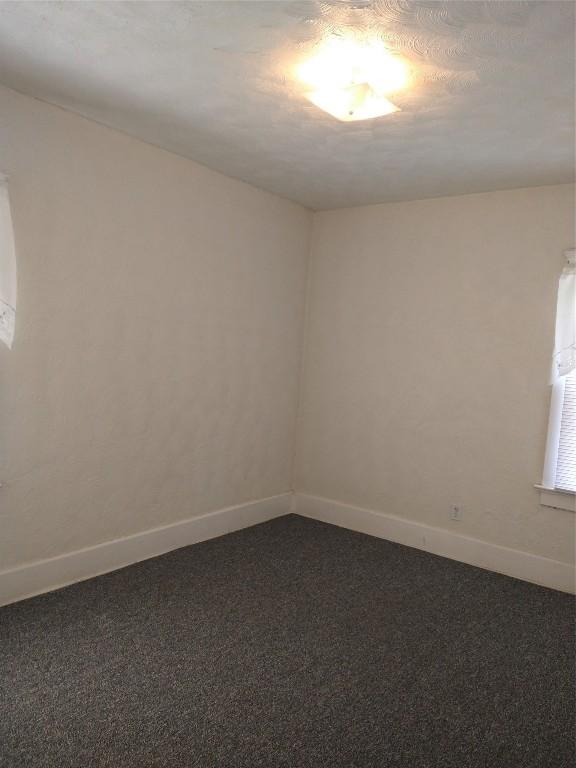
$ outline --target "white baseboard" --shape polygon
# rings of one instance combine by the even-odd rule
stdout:
[[[529,553],[504,547],[413,521],[309,495],[287,493],[231,507],[52,558],[35,562],[0,572],[0,605],[4,605],[90,578],[186,546],[242,529],[292,512],[329,523],[427,551],[435,554],[569,593],[575,593],[575,571],[571,565]]]
[[[558,590],[571,593],[575,592],[575,568],[569,564],[454,533],[446,530],[375,511],[348,505],[328,499],[296,493],[291,506],[292,511],[301,515],[416,548],[482,568]]]
[[[0,605],[4,605],[99,575],[173,550],[232,532],[287,514],[290,510],[292,493],[280,495],[223,509],[198,517],[185,520],[48,559],[34,562],[12,569],[0,572]]]

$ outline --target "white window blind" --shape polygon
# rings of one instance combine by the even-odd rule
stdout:
[[[5,343],[10,349],[13,341],[15,325],[16,303],[16,264],[14,240],[9,198],[5,179],[0,173],[0,341]]]
[[[576,371],[574,371],[565,378],[564,392],[556,474],[556,487],[560,490],[576,492]]]
[[[576,494],[576,248],[565,252],[565,265],[560,276],[558,285],[554,351],[552,361],[551,381],[552,389],[545,462],[542,483],[543,489],[558,490]]]

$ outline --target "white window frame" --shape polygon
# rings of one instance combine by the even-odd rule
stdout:
[[[552,385],[544,467],[542,482],[535,487],[540,491],[540,502],[544,506],[576,512],[576,493],[556,489],[556,476],[565,389],[566,377],[556,377]],[[575,258],[576,250],[565,251],[566,260],[571,260]]]
[[[13,343],[16,312],[16,260],[14,235],[7,182],[9,178],[0,172],[0,342],[10,349]]]

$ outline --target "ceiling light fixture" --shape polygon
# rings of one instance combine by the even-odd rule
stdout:
[[[311,102],[341,121],[355,121],[373,118],[399,111],[398,107],[386,98],[387,94],[400,90],[408,84],[408,69],[405,63],[387,50],[380,39],[361,42],[346,38],[332,36],[323,42],[316,54],[298,67],[298,77],[309,89],[306,95]]]

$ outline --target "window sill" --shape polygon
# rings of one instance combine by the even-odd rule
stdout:
[[[540,492],[540,504],[543,506],[574,512],[576,512],[576,494],[566,491],[562,491],[554,489],[545,488],[539,484],[534,487]]]

